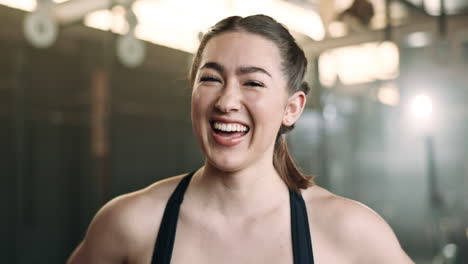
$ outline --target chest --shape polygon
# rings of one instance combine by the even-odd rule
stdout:
[[[293,260],[293,251],[291,237],[290,233],[285,234],[284,232],[277,233],[273,232],[257,237],[240,232],[236,234],[227,234],[223,237],[213,236],[209,235],[205,236],[193,236],[189,237],[191,233],[179,234],[182,241],[176,242],[173,253],[171,263],[176,264],[192,263],[197,264],[212,264],[217,263],[235,264],[233,263],[256,264],[295,264]],[[331,240],[326,237],[318,235],[313,245],[314,263],[319,264],[325,263],[330,264],[347,264],[353,263],[338,246],[333,244]]]
[[[188,223],[182,218],[178,225],[171,260],[171,264],[201,263],[205,264],[220,263],[232,264],[237,263],[254,264],[268,263],[294,264],[291,232],[289,221],[280,223],[273,226],[265,220],[265,224],[247,226],[243,228],[216,228],[216,223],[208,222],[204,225],[199,226]],[[337,240],[333,238],[321,228],[317,228],[319,224],[311,219],[311,234],[314,259],[314,263],[319,264],[325,263],[330,264],[347,264],[352,262]],[[146,247],[130,258],[130,263],[150,264],[155,242],[150,242]]]
[[[177,264],[188,263],[201,263],[205,264],[216,263],[258,263],[280,263],[284,264],[293,263],[293,254],[290,224],[287,217],[285,222],[279,218],[275,219],[254,219],[250,223],[242,225],[231,225],[223,223],[209,222],[195,223],[188,221],[182,217],[177,227],[177,233],[175,241],[171,263]]]
[[[219,240],[216,241],[193,239],[188,238],[183,241],[176,242],[171,259],[171,264],[184,264],[188,263],[197,264],[210,264],[214,263],[237,264],[241,263],[248,264],[277,264],[294,264],[293,257],[291,240],[286,238],[282,239],[288,243],[275,239],[263,239],[231,241]],[[314,261],[315,264],[349,264],[353,263],[339,248],[325,240],[318,238],[313,245]],[[143,264],[150,264],[153,251],[152,246],[148,246],[146,250],[130,259],[128,263]],[[183,233],[179,237],[186,237]]]

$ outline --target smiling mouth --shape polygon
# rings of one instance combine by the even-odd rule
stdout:
[[[238,139],[242,137],[248,133],[250,129],[248,126],[242,124],[216,121],[211,121],[210,124],[213,131],[215,135],[216,135],[227,140],[233,140]],[[230,143],[228,142],[220,142],[223,143]]]

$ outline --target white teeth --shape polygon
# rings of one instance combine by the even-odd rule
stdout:
[[[245,132],[249,129],[245,126],[237,123],[230,123],[228,124],[219,122],[215,122],[213,125],[214,128],[225,132]]]

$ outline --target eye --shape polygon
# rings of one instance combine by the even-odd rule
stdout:
[[[199,81],[202,82],[217,82],[221,83],[221,80],[219,78],[212,76],[203,76],[201,77],[200,77]]]
[[[248,81],[250,82],[246,82],[244,85],[248,86],[257,87],[264,87],[264,84],[256,81]]]

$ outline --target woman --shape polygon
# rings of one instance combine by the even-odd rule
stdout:
[[[303,52],[286,29],[270,17],[257,15],[246,17],[229,17],[216,24],[203,38],[193,63],[190,77],[192,88],[192,119],[194,132],[205,156],[205,165],[193,173],[170,178],[133,193],[121,196],[109,202],[95,216],[83,241],[71,256],[69,263],[290,263],[373,263],[412,263],[400,246],[390,227],[375,213],[361,204],[335,195],[313,184],[312,180],[300,173],[289,156],[283,134],[292,128],[304,109],[308,87],[303,80],[307,62]]]

